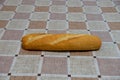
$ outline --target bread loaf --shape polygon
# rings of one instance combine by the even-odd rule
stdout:
[[[73,50],[71,51],[78,50],[82,51],[87,50],[97,50],[99,49],[101,45],[101,41],[99,37],[91,35],[85,34],[39,34],[35,33],[37,34],[33,33],[35,34],[29,34],[23,37],[22,40],[22,48],[28,50],[46,50],[50,51],[48,50],[53,51],[69,51]]]

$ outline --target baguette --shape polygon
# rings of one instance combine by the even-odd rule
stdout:
[[[22,48],[28,50],[40,50],[55,51],[72,51],[77,50],[77,51],[81,50],[79,51],[92,50],[97,50],[99,49],[101,45],[101,41],[99,37],[91,35],[85,34],[41,34],[33,33],[35,34],[31,34],[25,35],[22,39]]]

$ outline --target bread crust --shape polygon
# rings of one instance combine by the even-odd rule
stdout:
[[[92,50],[96,50],[100,49],[101,45],[101,41],[99,37],[93,35],[85,34],[39,34],[33,33],[35,34],[31,34],[25,35],[22,39],[22,48],[28,50],[40,50],[55,51],[72,51],[70,50],[74,51],[77,50],[77,51],[81,50],[79,51]]]

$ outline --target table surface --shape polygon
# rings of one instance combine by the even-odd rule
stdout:
[[[120,36],[119,38],[120,32],[120,0],[0,0],[0,80],[120,80]],[[62,52],[37,51],[27,51],[22,49],[21,46],[21,38],[25,35],[30,33],[55,33],[53,34],[62,33],[68,33],[89,34],[96,35],[100,37],[102,41],[102,45],[100,49],[101,50],[96,51],[80,52],[81,51],[72,52],[74,51]]]

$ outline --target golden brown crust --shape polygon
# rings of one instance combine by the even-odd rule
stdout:
[[[85,34],[29,34],[25,36],[22,39],[22,46],[24,49],[31,50],[55,50],[59,51],[63,50],[67,51],[65,50],[82,50],[80,51],[85,50],[97,50],[99,49],[101,45],[101,41],[99,37],[91,35]]]

